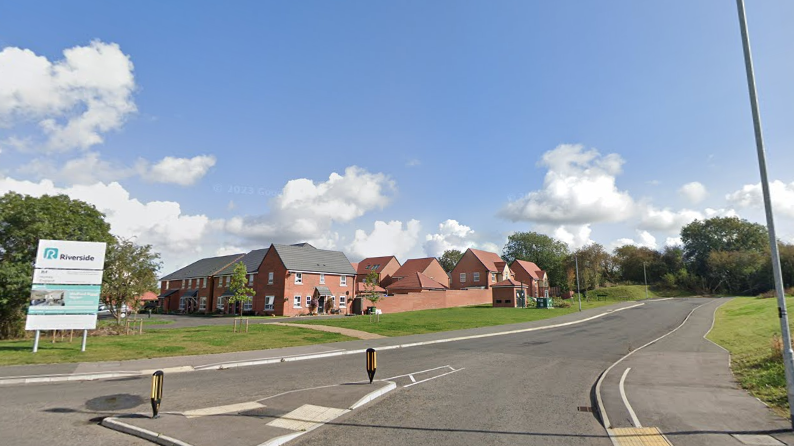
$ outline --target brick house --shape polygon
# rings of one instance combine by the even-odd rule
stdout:
[[[407,277],[403,277],[387,286],[386,289],[389,294],[403,294],[427,291],[444,291],[448,289],[446,286],[421,272],[417,271]]]
[[[512,272],[505,261],[500,258],[498,254],[470,248],[466,250],[461,258],[450,273],[450,289],[468,289],[481,288],[488,289],[494,284],[513,277]]]
[[[528,296],[536,298],[543,297],[546,289],[548,289],[548,277],[545,271],[541,270],[535,263],[522,260],[516,260],[509,266],[515,275],[515,279],[520,282],[528,285]]]
[[[393,275],[401,266],[399,262],[395,256],[385,256],[381,257],[372,257],[366,258],[355,264],[354,263],[354,269],[356,269],[355,283],[363,282],[368,274],[375,272],[378,274],[378,284],[384,283],[388,283]]]
[[[427,257],[429,258],[409,259],[397,270],[392,275],[390,280],[381,282],[381,286],[388,288],[392,283],[409,277],[413,278],[417,272],[422,274],[444,286],[446,289],[449,285],[449,277],[437,259],[433,257]]]
[[[233,295],[229,287],[236,263],[242,262],[246,268],[247,286],[256,290],[253,285],[258,281],[260,268],[269,248],[264,248],[251,251],[239,259],[230,264],[214,275],[214,282],[215,286],[213,292],[214,298],[209,303],[209,307],[206,312],[212,312],[217,311],[223,313],[240,314],[239,304],[243,306],[243,312],[254,312],[253,301],[257,298],[256,293],[253,297],[250,302],[242,303],[229,304],[228,298]]]
[[[527,297],[528,285],[520,282],[514,279],[507,279],[491,285],[492,291],[493,307],[511,307],[515,308],[518,304],[518,291],[524,290],[524,296]]]
[[[210,311],[209,303],[213,301],[215,286],[214,275],[243,257],[243,253],[201,259],[160,279],[161,293],[157,296],[160,300],[161,311],[189,313]]]
[[[337,308],[341,311],[346,311],[348,300],[353,294],[356,272],[343,252],[318,249],[307,243],[301,243],[290,245],[272,244],[263,259],[258,272],[254,277],[253,287],[256,292],[252,310],[257,313],[273,314],[281,316],[291,316],[308,313],[310,300],[315,299],[318,305],[317,312],[324,312]]]

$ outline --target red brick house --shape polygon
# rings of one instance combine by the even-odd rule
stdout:
[[[527,297],[528,285],[513,279],[507,279],[491,285],[492,291],[493,307],[511,307],[515,308],[518,304],[519,299],[518,292],[523,289],[525,298]]]
[[[505,262],[495,253],[469,248],[466,251],[453,269],[450,274],[450,289],[467,289],[482,288],[487,289],[498,282],[507,279],[512,278],[512,272]]]
[[[216,286],[214,275],[243,257],[244,253],[201,259],[160,279],[161,294],[157,296],[160,300],[160,307],[162,311],[188,313],[211,311],[209,306],[213,299]]]
[[[207,312],[218,312],[232,314],[240,314],[240,304],[244,313],[255,313],[254,306],[254,300],[258,299],[264,299],[264,296],[257,296],[255,284],[262,280],[260,273],[261,266],[269,248],[264,248],[251,251],[239,259],[233,262],[214,275],[214,282],[213,297],[208,304]],[[246,268],[247,286],[254,289],[255,293],[253,297],[249,302],[229,304],[228,298],[233,295],[229,287],[236,264],[242,262]]]
[[[390,280],[381,282],[381,285],[387,288],[393,283],[400,280],[411,277],[415,277],[415,273],[419,272],[442,285],[446,288],[449,286],[449,279],[447,274],[436,258],[432,257],[426,258],[410,259],[405,262],[399,269],[395,271]]]
[[[546,272],[540,269],[535,263],[522,260],[516,260],[509,266],[514,274],[517,281],[528,285],[528,295],[535,298],[544,296],[545,290],[548,289],[548,280]]]
[[[403,277],[387,286],[386,288],[389,294],[403,294],[427,291],[444,291],[448,289],[446,286],[421,272],[415,272],[407,277]]]
[[[375,272],[378,274],[378,284],[389,282],[394,273],[401,267],[400,263],[395,256],[385,256],[381,257],[374,257],[366,258],[353,265],[356,270],[355,282],[363,282],[368,274]]]
[[[356,272],[343,252],[318,249],[307,243],[290,245],[272,244],[264,257],[254,281],[253,287],[256,293],[253,303],[254,312],[259,313],[292,316],[309,312],[309,305],[313,298],[317,303],[317,311],[321,313],[337,309],[342,312],[346,311],[348,301],[353,294]]]

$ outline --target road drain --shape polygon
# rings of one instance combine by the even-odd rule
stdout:
[[[593,408],[590,406],[578,406],[577,409],[580,412],[587,412],[591,413],[593,412]]]

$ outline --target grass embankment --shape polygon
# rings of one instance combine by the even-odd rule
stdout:
[[[305,324],[312,324],[333,326],[358,330],[391,337],[398,336],[439,332],[541,320],[578,312],[578,302],[567,300],[572,305],[567,308],[540,309],[532,308],[493,308],[490,304],[474,306],[407,312],[381,315],[379,323],[370,322],[369,316],[356,316],[339,319],[332,319],[298,322]],[[588,301],[582,300],[582,310],[618,303],[614,300]],[[555,298],[555,304],[559,302]]]
[[[736,298],[717,309],[714,327],[706,337],[730,351],[732,359],[731,366],[734,374],[742,386],[754,395],[771,406],[784,416],[788,413],[785,376],[782,357],[773,346],[773,335],[780,336],[780,325],[777,312],[776,299]],[[787,298],[787,306],[791,307],[794,302],[794,298]]]
[[[618,285],[620,286],[604,287],[593,290],[588,290],[586,294],[587,301],[598,301],[602,300],[611,301],[640,300],[646,297],[644,285]],[[650,298],[658,297],[656,293],[649,288],[647,296]],[[582,291],[582,299],[585,300],[585,293]]]
[[[33,344],[32,339],[7,341],[0,341],[0,365],[75,362],[112,361],[175,356],[196,355],[288,347],[344,341],[355,339],[338,334],[265,324],[250,324],[249,333],[233,333],[231,324],[222,326],[205,326],[165,330],[152,330],[139,335],[124,335],[92,336],[88,338],[86,352],[80,352],[81,341],[80,332],[76,332],[72,342],[60,341],[59,337],[54,345],[44,332],[40,341],[39,350],[35,355],[31,352]]]

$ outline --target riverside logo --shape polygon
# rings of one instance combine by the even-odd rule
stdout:
[[[77,255],[77,256],[65,254],[59,254],[58,248],[49,247],[44,249],[43,254],[43,258],[47,260],[58,260],[81,261],[87,261],[92,262],[96,259],[91,255]]]

